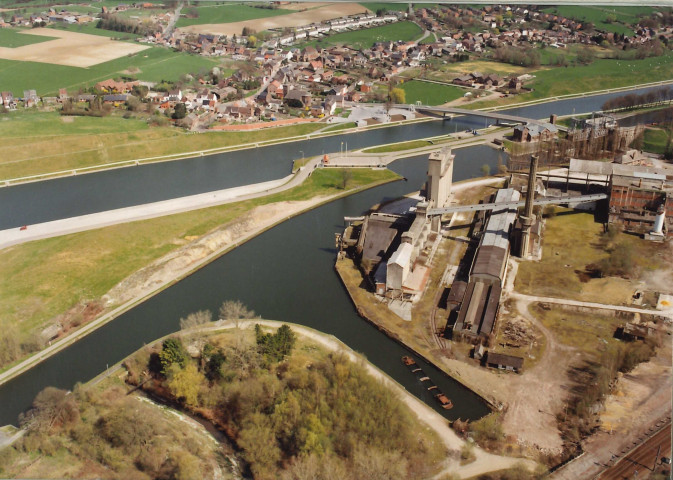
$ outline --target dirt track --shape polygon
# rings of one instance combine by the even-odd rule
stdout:
[[[194,25],[180,28],[179,30],[194,33],[207,33],[223,35],[240,35],[244,27],[251,28],[259,32],[276,28],[295,27],[322,21],[360,13],[364,13],[368,9],[357,3],[340,3],[338,4],[328,4],[315,8],[290,14],[223,24],[208,24]]]
[[[54,29],[36,28],[21,33],[25,34],[52,37],[57,37],[57,39],[15,48],[0,47],[0,59],[38,62],[78,67],[87,67],[119,58],[129,54],[137,53],[150,47],[126,42],[115,41],[107,37]]]

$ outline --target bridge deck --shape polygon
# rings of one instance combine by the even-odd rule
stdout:
[[[466,205],[451,207],[427,209],[427,216],[433,216],[448,213],[471,211],[475,211],[492,210],[498,208],[502,208],[511,209],[520,207],[525,205],[525,200],[520,201],[501,203],[490,203],[471,205]],[[563,204],[570,204],[585,203],[609,198],[607,194],[589,194],[591,195],[554,197],[541,198],[534,200],[534,205]]]
[[[415,105],[399,104],[393,106],[397,108],[411,108],[418,110],[433,112],[449,113],[483,117],[517,123],[539,123],[539,120],[523,117],[508,114],[499,112],[488,112],[476,110],[472,110],[455,107],[446,107],[422,105]]]

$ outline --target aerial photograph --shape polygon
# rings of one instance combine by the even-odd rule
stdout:
[[[0,0],[0,479],[357,480],[672,480],[673,326],[673,0],[411,3],[407,2],[183,0]]]

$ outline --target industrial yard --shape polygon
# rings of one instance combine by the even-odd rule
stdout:
[[[511,174],[454,185],[451,180],[455,155],[446,147],[429,155],[427,180],[418,193],[377,206],[361,217],[346,217],[344,233],[337,236],[337,270],[361,316],[486,399],[497,412],[506,436],[496,448],[533,456],[551,466],[580,454],[582,440],[618,428],[625,430],[633,415],[646,424],[670,407],[671,369],[664,360],[670,357],[670,337],[673,251],[669,240],[673,232],[673,170],[659,161],[655,166],[630,151],[623,152],[618,163],[574,159],[564,168],[553,168],[551,159],[528,154],[528,168]],[[614,387],[626,398],[616,403],[608,396],[609,413],[599,415],[604,407],[580,408],[582,397],[601,406]],[[584,385],[592,375],[608,375],[613,386],[604,391]],[[611,367],[589,367],[607,355],[621,360]],[[626,149],[625,133],[617,129],[613,136]],[[630,381],[647,386],[647,393],[629,386]],[[603,441],[612,444],[620,440],[609,436]]]

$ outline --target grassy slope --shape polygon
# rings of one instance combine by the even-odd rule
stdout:
[[[3,320],[19,324],[24,334],[43,327],[46,321],[81,301],[98,298],[124,278],[160,257],[187,242],[187,237],[200,236],[218,226],[234,220],[257,206],[287,200],[305,200],[315,196],[340,193],[341,169],[317,170],[304,184],[289,191],[262,198],[95,230],[23,244],[0,251],[0,310]],[[349,188],[395,178],[396,174],[388,170],[355,169]]]
[[[551,7],[542,10],[548,13],[558,14],[562,16],[584,22],[590,22],[594,24],[597,29],[609,32],[620,33],[633,36],[633,29],[626,26],[637,22],[638,18],[647,16],[655,10],[653,7],[625,7],[621,6],[613,8],[609,8],[594,6],[564,5],[566,6]],[[605,21],[608,14],[615,14],[618,23],[608,23]]]
[[[600,59],[587,66],[580,66],[558,67],[540,70],[533,72],[536,78],[527,85],[533,88],[533,92],[493,101],[477,102],[470,104],[469,108],[478,108],[515,103],[561,95],[592,91],[611,88],[625,87],[649,82],[670,80],[673,76],[673,52],[669,52],[663,56],[644,59],[623,61],[610,59]]]
[[[0,47],[16,48],[17,47],[39,43],[55,39],[55,37],[45,37],[34,35],[30,35],[22,34],[23,29],[5,28],[0,29]]]
[[[177,27],[183,27],[191,25],[207,24],[230,23],[269,17],[294,13],[292,10],[256,8],[251,6],[239,4],[226,4],[224,5],[196,7],[199,14],[199,18],[187,18],[181,17],[177,23]],[[181,12],[186,13],[187,9]]]
[[[423,104],[430,105],[439,105],[454,100],[463,96],[464,90],[454,86],[436,84],[418,81],[408,81],[398,86],[406,92],[406,103],[414,103],[420,100]]]
[[[526,294],[557,297],[612,304],[627,304],[637,285],[637,278],[630,280],[614,277],[592,278],[585,282],[580,281],[580,274],[584,273],[588,265],[596,263],[609,255],[602,243],[602,224],[595,222],[592,214],[560,209],[560,214],[553,218],[547,219],[544,235],[541,262],[520,262],[515,284],[517,290]],[[622,234],[617,242],[628,242],[633,248],[633,257],[641,269],[657,268],[654,252],[658,251],[661,247],[650,242],[643,242],[639,237]]]
[[[150,127],[142,120],[113,117],[100,118],[90,117],[77,117],[68,119],[72,123],[65,123],[57,113],[42,113],[17,111],[0,117],[0,141],[3,145],[3,154],[0,158],[0,179],[5,179],[104,164],[114,162],[238,145],[254,141],[262,142],[306,134],[323,128],[324,124],[313,123],[266,129],[253,132],[210,132],[199,134],[191,134],[172,127]]]
[[[383,41],[395,41],[399,40],[406,41],[414,40],[418,38],[422,35],[422,30],[419,26],[412,22],[398,22],[396,23],[365,29],[348,32],[337,33],[316,41],[307,42],[306,45],[319,45],[323,47],[330,45],[347,45],[353,48],[360,49],[371,47],[373,43]]]
[[[134,55],[122,57],[87,68],[81,68],[33,62],[26,62],[10,60],[0,60],[0,76],[3,80],[3,90],[20,91],[29,88],[35,88],[39,95],[55,94],[59,88],[67,88],[71,90],[81,87],[92,87],[96,82],[120,75],[129,68],[134,67],[140,69],[137,74],[138,79],[146,81],[176,80],[184,73],[197,73],[203,70],[207,70],[219,64],[219,60],[200,56],[174,52],[164,48],[152,47]]]

